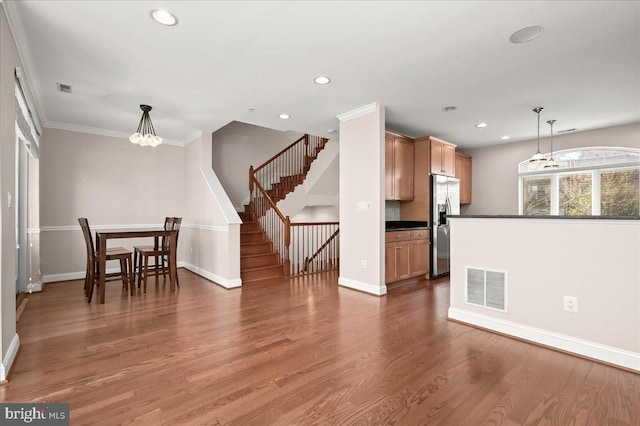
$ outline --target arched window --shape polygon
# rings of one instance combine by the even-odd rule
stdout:
[[[545,168],[545,162],[532,162],[525,160],[519,164],[519,214],[524,215],[549,215],[631,217],[640,217],[640,149],[612,147],[590,147],[554,152],[554,158],[560,167],[555,168]]]

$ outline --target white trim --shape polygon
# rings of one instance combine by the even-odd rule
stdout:
[[[119,225],[106,225],[90,226],[94,230],[109,230],[132,229],[158,229],[163,227],[163,224],[121,224]],[[64,225],[62,226],[43,226],[40,228],[32,228],[27,231],[30,233],[35,233],[57,231],[80,231],[81,229],[79,225]],[[186,223],[180,225],[184,228],[190,228],[223,232],[228,232],[229,230],[228,226],[220,226]]]
[[[361,116],[367,114],[374,112],[380,105],[378,102],[374,102],[363,106],[342,114],[336,116],[341,121],[347,121]]]
[[[85,126],[51,121],[46,121],[44,127],[47,128],[91,134],[125,139],[127,143],[130,143],[128,139],[131,135],[131,133]],[[184,147],[184,143],[185,142],[173,139],[163,138],[163,145],[168,145]]]
[[[91,225],[91,230],[109,230],[132,229],[156,229],[163,228],[164,224],[122,224],[118,225]],[[61,231],[78,231],[82,228],[78,225],[64,225],[62,226],[43,226],[39,228],[40,232]]]
[[[202,131],[196,131],[191,135],[184,139],[182,143],[182,146],[185,147],[191,143],[196,141],[197,139],[202,137]]]
[[[183,267],[207,279],[224,288],[228,289],[240,287],[242,286],[242,282],[241,278],[230,279],[222,277],[218,275],[191,264],[187,262],[183,262]]]
[[[343,277],[338,277],[338,284],[344,287],[379,296],[383,296],[387,293],[387,289],[386,285],[379,286],[374,284],[366,283],[351,279]]]
[[[18,334],[14,334],[5,356],[0,367],[0,382],[7,380],[7,375],[10,370],[18,351],[20,345],[19,338]]]
[[[206,225],[196,224],[186,223],[181,225],[183,226],[181,227],[187,228],[200,229],[205,230],[209,230],[221,232],[228,232],[229,230],[228,226],[222,226]]]
[[[499,319],[451,307],[448,311],[448,318],[487,329],[550,347],[573,353],[590,358],[634,370],[640,371],[640,354],[582,339]]]
[[[226,220],[227,224],[242,224],[242,221],[230,200],[214,170],[211,167],[207,168],[200,167],[200,170],[207,185],[213,197]]]
[[[77,272],[73,272],[56,274],[42,275],[42,283],[56,282],[73,280],[84,279],[86,272],[84,271]],[[114,268],[107,268],[106,272],[107,274],[111,273],[115,273],[120,271],[119,266]]]
[[[35,68],[20,11],[15,1],[2,2],[9,26],[15,42],[22,67],[19,72],[18,77],[25,92],[25,96],[28,104],[34,107],[32,110],[34,123],[37,129],[42,133],[42,122],[46,122],[45,110],[43,105],[39,81],[35,72]],[[25,84],[22,84],[23,71],[26,75]]]

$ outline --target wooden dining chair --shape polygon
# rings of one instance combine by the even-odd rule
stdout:
[[[93,289],[97,285],[99,276],[99,253],[95,248],[90,227],[86,218],[78,218],[84,237],[87,255],[85,282],[84,288],[88,303],[92,300]],[[132,252],[122,247],[108,248],[106,254],[106,261],[119,260],[120,264],[120,272],[106,274],[106,281],[122,280],[123,290],[130,290],[132,295],[134,292],[134,285],[132,273]]]
[[[149,276],[156,276],[156,282],[161,274],[165,280],[169,271],[170,251],[170,236],[162,237],[161,242],[157,247],[148,245],[144,246],[134,246],[134,281],[136,281],[139,289],[142,284],[144,294],[146,294],[147,288],[147,280]],[[182,218],[178,217],[167,217],[165,220],[164,229],[177,231],[177,237],[179,234]],[[154,264],[149,264],[149,258],[154,259]],[[179,288],[179,281],[176,275],[176,284]]]

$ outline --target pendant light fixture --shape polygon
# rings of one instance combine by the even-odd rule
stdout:
[[[131,143],[137,144],[141,146],[147,146],[156,147],[162,143],[162,138],[156,135],[149,113],[152,109],[152,107],[148,105],[139,105],[143,113],[138,127],[136,133],[132,134],[129,139]]]
[[[559,167],[559,166],[553,157],[553,126],[556,121],[557,120],[550,120],[546,122],[551,126],[551,150],[550,157],[545,166],[543,167],[548,168],[555,168]]]
[[[545,157],[540,153],[540,112],[545,108],[541,107],[537,107],[533,109],[533,112],[537,113],[538,118],[537,120],[538,124],[537,129],[537,152],[531,157],[530,162],[537,162],[544,161]]]

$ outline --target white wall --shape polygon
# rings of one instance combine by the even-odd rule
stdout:
[[[507,334],[634,369],[640,370],[640,249],[640,220],[533,219],[529,218],[494,219],[451,218],[451,301],[449,317]],[[465,303],[465,267],[506,271],[508,276],[508,313],[478,307]],[[563,311],[563,296],[573,296],[578,298],[578,313]]]
[[[283,132],[240,122],[233,121],[213,133],[213,141],[211,163],[231,202],[237,208],[241,208],[244,201],[249,197],[248,180],[249,166],[257,167],[268,160],[280,151],[300,138],[304,134],[290,131]]]
[[[472,156],[472,204],[468,206],[462,206],[462,214],[518,214],[518,164],[531,157],[536,150],[536,140],[523,141],[472,150],[462,152]],[[554,136],[554,151],[581,147],[600,146],[614,146],[640,148],[640,123],[606,128],[590,131],[572,133],[560,136]],[[549,152],[550,142],[548,138],[543,138],[541,142],[541,152],[545,153]]]
[[[340,120],[340,193],[339,197],[340,219],[340,262],[339,285],[378,295],[386,294],[386,286],[384,280],[384,225],[385,215],[384,184],[384,145],[385,111],[382,105],[375,103],[338,116]],[[366,211],[357,211],[358,202],[371,202],[371,209]],[[368,264],[366,268],[361,267],[362,259]]]
[[[132,145],[127,139],[62,130],[45,128],[41,140],[40,156],[41,240],[41,268],[44,282],[83,278],[86,266],[86,252],[83,238],[77,219],[86,216],[91,227],[125,225],[123,226],[149,225],[161,227],[166,216],[184,217],[184,148],[164,144],[154,148]],[[121,240],[109,243],[131,249],[134,244],[148,244],[146,240]],[[179,261],[184,257],[183,246],[179,244]]]

